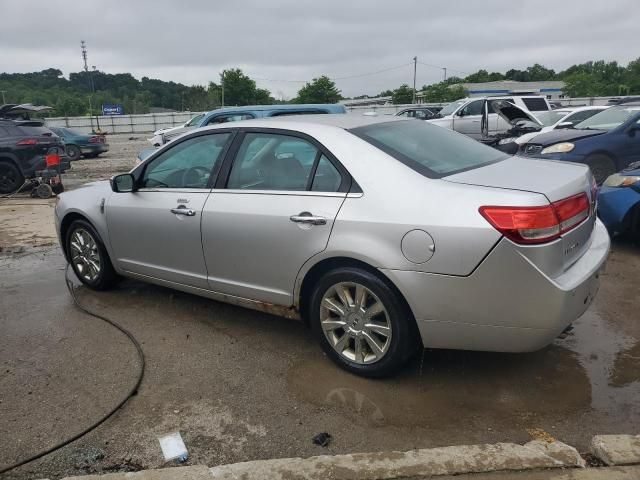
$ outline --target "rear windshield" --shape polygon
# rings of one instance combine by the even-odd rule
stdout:
[[[419,173],[431,178],[437,178],[478,167],[508,158],[508,155],[461,134],[439,126],[431,125],[426,122],[418,122],[411,120],[380,123],[356,128],[349,131],[405,164]]]
[[[528,110],[533,111],[548,111],[549,109],[548,105],[545,99],[541,98],[522,98],[523,101]]]

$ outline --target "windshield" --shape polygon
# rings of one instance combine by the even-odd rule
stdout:
[[[556,123],[569,114],[571,112],[563,111],[546,111],[544,112],[536,112],[535,117],[545,126],[550,126]]]
[[[410,120],[379,123],[349,130],[354,134],[405,164],[419,173],[431,178],[438,178],[461,171],[479,167],[491,163],[508,158],[506,154],[470,138],[447,129],[424,122],[418,122]]]
[[[628,120],[633,115],[640,113],[640,106],[626,107],[620,106],[618,107],[611,107],[577,124],[574,128],[579,129],[612,130]]]
[[[439,113],[441,116],[445,116],[450,115],[456,111],[459,107],[466,103],[466,100],[462,99],[464,100],[458,100],[451,103],[445,106]]]
[[[194,117],[185,124],[185,128],[187,126],[197,126],[197,125],[204,116],[204,114],[199,114]]]

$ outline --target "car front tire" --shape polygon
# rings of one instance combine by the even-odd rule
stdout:
[[[94,290],[107,290],[117,282],[118,277],[113,267],[105,247],[99,235],[91,224],[84,220],[75,220],[66,231],[65,243],[68,260],[76,275],[83,284]]]
[[[397,293],[380,278],[367,270],[351,267],[344,267],[332,270],[323,275],[316,284],[310,298],[308,314],[312,330],[326,353],[334,362],[347,371],[366,377],[383,377],[391,375],[401,368],[420,345],[413,316]]]
[[[608,156],[604,154],[595,154],[587,156],[585,163],[589,166],[597,184],[600,185],[612,174],[616,173],[616,168],[612,159]]]

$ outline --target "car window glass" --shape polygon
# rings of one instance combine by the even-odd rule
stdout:
[[[475,115],[480,115],[482,112],[483,101],[481,100],[477,100],[479,101],[475,101],[471,102],[460,110],[460,114],[461,112],[464,116]]]
[[[342,179],[341,175],[334,165],[323,155],[320,158],[313,181],[311,191],[328,192],[335,192],[339,189]]]
[[[305,140],[295,137],[284,135],[264,133],[249,133],[245,136],[236,156],[226,188],[235,189],[260,190],[284,190],[303,191],[307,190],[308,180],[319,149]]]
[[[596,110],[587,110],[585,111],[577,112],[567,117],[563,122],[570,122],[575,124],[593,116],[600,111]]]
[[[327,114],[328,112],[320,110],[306,110],[304,111],[281,111],[272,113],[270,116],[274,117],[279,116],[283,116],[304,115]]]
[[[410,116],[411,111],[404,111],[397,114],[399,116]]]
[[[219,115],[212,118],[207,122],[207,125],[210,125],[237,121],[251,119],[255,118],[253,114],[243,113],[236,113],[238,114]]]
[[[542,98],[523,98],[522,100],[529,111],[545,111],[549,110],[546,100]]]
[[[158,156],[146,167],[141,182],[141,188],[207,188],[211,176],[216,174],[222,160],[222,153],[231,135],[230,133],[217,133],[191,138],[181,142]]]
[[[415,118],[423,119],[428,117],[428,113],[422,110],[416,110],[414,113]]]

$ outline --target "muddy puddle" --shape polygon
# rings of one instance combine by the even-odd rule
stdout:
[[[288,374],[288,386],[297,399],[337,410],[356,422],[380,426],[389,425],[406,427],[469,422],[489,417],[500,422],[525,423],[535,418],[578,419],[588,414],[597,413],[638,424],[640,420],[640,343],[619,333],[594,311],[589,311],[580,319],[571,335],[538,352],[527,354],[508,354],[428,350],[411,364],[406,372],[395,378],[382,380],[368,380],[343,372],[326,359],[311,358],[295,365]]]

